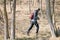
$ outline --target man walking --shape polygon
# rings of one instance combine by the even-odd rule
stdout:
[[[33,14],[32,13],[30,20],[31,18],[31,23],[30,27],[27,32],[27,35],[29,35],[29,33],[33,26],[34,25],[37,27],[36,32],[37,36],[38,35],[39,27],[39,25],[37,21],[39,19],[38,14],[38,13],[40,10],[40,8],[36,9],[38,10],[35,10]]]

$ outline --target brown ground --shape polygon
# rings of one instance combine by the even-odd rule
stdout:
[[[17,5],[16,5],[16,38],[19,38],[20,39],[20,38],[22,39],[25,38],[26,40],[29,40],[29,37],[30,39],[33,40],[33,39],[35,40],[36,39],[36,35],[35,35],[36,27],[33,27],[33,29],[31,30],[30,36],[27,36],[26,32],[28,29],[30,24],[29,14],[31,14],[29,13],[29,5],[28,5],[28,0],[25,0],[25,1],[22,0],[20,4],[20,1],[17,1]],[[40,26],[39,35],[38,38],[39,40],[48,40],[49,39],[49,40],[60,40],[60,37],[57,38],[56,37],[51,37],[50,28],[49,28],[49,24],[48,24],[47,17],[45,13],[45,9],[47,8],[45,7],[45,1],[43,0],[43,5],[42,6],[43,6],[43,15],[42,16],[40,16],[40,20],[38,20],[38,22],[40,25],[39,26]],[[56,0],[56,3],[55,3],[55,18],[56,18],[56,27],[59,27],[60,26],[60,19],[59,19],[60,18],[60,0]],[[7,5],[8,18],[9,18],[9,28],[11,24],[11,18],[12,18],[12,16],[10,12],[10,6],[9,3]],[[38,3],[36,3],[37,1],[34,1],[34,4],[31,3],[31,11],[35,10],[36,9],[38,8]],[[2,27],[0,27],[1,30],[0,32],[1,32],[1,34],[3,35],[1,31],[4,31],[2,30],[3,29],[3,23],[0,21],[1,22],[1,25],[0,26],[2,26]],[[2,10],[3,13],[3,4],[2,5],[0,5],[0,9]],[[42,16],[44,16],[42,17]],[[2,28],[2,29],[1,28]]]

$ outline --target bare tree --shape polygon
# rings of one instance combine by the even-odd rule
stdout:
[[[56,37],[59,37],[60,35],[60,28],[58,27],[57,29],[56,25],[56,21],[55,17],[56,19],[55,14],[56,16],[55,12],[54,7],[55,9],[55,0],[51,0],[52,5],[51,9],[53,10],[51,10],[53,14],[52,16],[53,20],[54,27],[55,31]]]
[[[4,0],[4,32],[5,36],[4,34],[4,40],[7,40],[9,37],[8,25],[8,17],[6,9],[6,0]]]
[[[53,19],[52,20],[55,27],[55,9],[54,11],[55,5],[55,0],[50,0],[51,4],[51,14]]]
[[[54,8],[55,0],[50,0],[51,8],[53,14],[54,12]]]
[[[56,24],[55,13],[55,8],[54,10],[55,6],[55,0],[51,0],[51,8],[52,18],[54,19],[52,19],[54,26],[55,32],[56,30]]]
[[[29,0],[29,13],[31,13],[31,0]]]
[[[56,29],[56,24],[55,13],[55,0],[50,0],[51,2],[51,9],[52,19],[54,27],[55,33],[56,35],[57,27]]]
[[[41,9],[40,7],[41,11],[41,15],[42,13],[42,0],[41,1]]]
[[[43,18],[42,14],[43,16],[42,9],[42,0],[37,0],[38,2],[38,8],[40,8],[40,13]]]
[[[56,36],[55,35],[54,27],[52,19],[51,10],[50,0],[46,0],[46,12],[48,20],[49,25],[50,23],[50,28],[52,36]]]
[[[38,4],[39,9],[41,5],[40,4],[40,0],[37,0]]]
[[[10,1],[11,3],[11,11],[12,15],[11,26],[11,40],[14,40],[15,38],[15,17],[16,5],[16,0],[12,0]]]

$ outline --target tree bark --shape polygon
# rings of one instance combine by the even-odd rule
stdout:
[[[50,24],[51,35],[55,37],[54,25],[53,24],[51,12],[50,0],[46,0],[46,13],[48,20],[49,25]]]
[[[55,0],[51,0],[51,7],[52,19],[54,26],[55,31],[56,29],[56,24],[55,13],[55,9],[54,11],[55,5]]]
[[[54,24],[54,13],[55,15],[54,10],[54,0],[50,0],[51,6],[51,13],[53,20],[52,18],[53,22]]]
[[[11,26],[11,40],[14,40],[15,38],[15,17],[16,5],[16,0],[11,0],[11,11],[12,15]]]
[[[4,32],[5,36],[4,34],[4,40],[7,40],[9,37],[8,25],[8,17],[6,9],[6,0],[4,0]]]

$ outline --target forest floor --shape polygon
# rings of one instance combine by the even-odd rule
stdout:
[[[39,26],[40,26],[39,30],[38,39],[35,32],[36,31],[36,27],[34,26],[31,31],[30,34],[30,36],[27,35],[27,31],[30,25],[30,21],[29,17],[30,13],[29,12],[29,8],[28,1],[24,0],[26,1],[23,1],[24,2],[20,4],[17,2],[16,9],[16,16],[15,14],[16,18],[16,21],[15,19],[16,23],[16,40],[60,40],[60,37],[51,37],[50,25],[49,25],[46,14],[45,12],[46,12],[45,8],[46,9],[45,5],[46,7],[45,2],[44,0],[43,2],[43,6],[42,4],[43,8],[42,6],[43,10],[43,14],[44,15],[40,16],[40,20],[38,20]],[[56,27],[59,27],[60,25],[60,0],[57,0],[55,6],[55,13],[56,23]],[[10,12],[10,4],[7,4],[7,10],[9,23],[9,32],[10,34],[11,21],[12,16]],[[4,24],[0,19],[0,40],[3,40],[4,36],[3,38],[4,32],[4,25],[2,24]],[[35,4],[33,5],[32,3],[33,7],[31,5],[31,12],[34,12],[32,11],[38,8],[37,2],[36,4],[35,2],[37,1],[34,1]],[[2,10],[2,14],[1,14],[2,16],[4,12],[3,11],[3,4],[0,4],[0,11],[1,9],[0,13]],[[21,2],[22,2],[22,1],[21,1]]]

